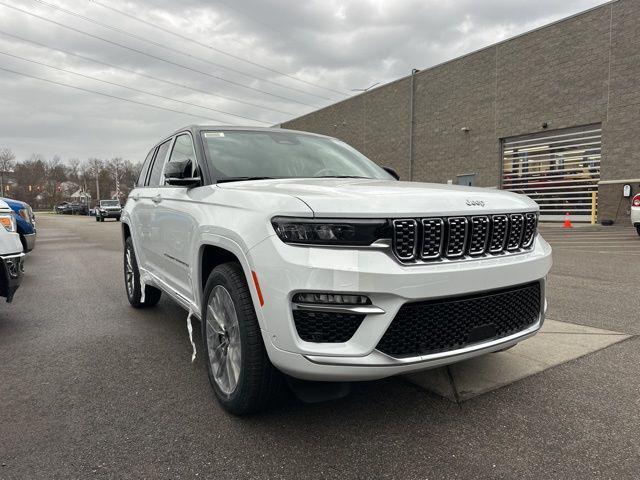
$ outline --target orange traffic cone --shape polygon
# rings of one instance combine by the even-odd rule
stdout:
[[[570,220],[570,216],[569,212],[566,212],[564,221],[563,228],[571,228],[573,227],[571,222]]]

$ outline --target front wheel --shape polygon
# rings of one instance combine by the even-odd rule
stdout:
[[[640,225],[637,225],[636,228],[636,230],[639,236],[640,236]]]
[[[139,271],[131,237],[128,237],[125,242],[124,255],[124,271],[125,289],[129,303],[135,308],[140,308],[152,306],[157,304],[161,297],[161,290],[145,284],[145,293],[144,302],[142,299],[142,294]]]
[[[241,266],[237,263],[226,263],[215,268],[209,276],[204,292],[204,301],[202,319],[202,336],[209,379],[218,400],[223,407],[230,412],[237,415],[252,413],[265,409],[271,402],[279,396],[284,386],[282,375],[271,363],[264,346],[260,329],[247,283]]]

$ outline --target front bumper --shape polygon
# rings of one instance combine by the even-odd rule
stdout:
[[[119,210],[115,211],[116,210],[113,211],[102,211],[98,212],[98,215],[102,218],[120,218],[123,211]]]
[[[311,380],[342,381],[375,379],[445,365],[510,346],[535,334],[543,324],[546,307],[544,280],[551,266],[551,248],[539,235],[532,249],[524,253],[481,259],[407,266],[400,264],[385,251],[298,247],[285,244],[273,235],[249,251],[250,262],[259,279],[265,305],[257,308],[267,350],[271,360],[277,368],[294,377]],[[456,350],[408,358],[394,358],[375,349],[377,345],[403,304],[412,301],[451,297],[519,285],[534,281],[541,281],[541,314],[537,321],[524,330],[500,339],[485,341]],[[294,294],[301,291],[348,293],[366,295],[383,313],[368,314],[349,341],[341,343],[317,343],[303,341],[298,335],[293,320],[291,300]]]
[[[640,207],[631,207],[630,218],[631,216],[631,222],[634,227],[640,227]]]
[[[0,256],[0,296],[5,297],[7,302],[11,302],[14,294],[20,285],[22,278],[22,265],[25,254],[21,252],[21,253]]]
[[[29,252],[33,250],[35,246],[36,240],[36,233],[31,233],[33,234],[23,234],[22,236],[24,239],[25,252]]]

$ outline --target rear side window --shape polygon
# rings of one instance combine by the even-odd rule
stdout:
[[[150,151],[145,159],[135,186],[140,187],[144,186],[147,175],[152,158],[153,160],[153,155],[155,151],[155,148]]]
[[[160,182],[161,174],[166,156],[172,140],[169,140],[159,146],[155,158],[148,181],[145,185],[152,186],[159,186]]]

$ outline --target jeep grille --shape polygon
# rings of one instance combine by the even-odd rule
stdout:
[[[520,252],[532,248],[537,229],[537,214],[532,212],[526,213],[445,217],[433,217],[417,219],[401,219],[393,220],[393,251],[398,260],[404,263],[413,263],[419,261],[430,261],[446,259],[460,259],[467,256],[474,257]]]

